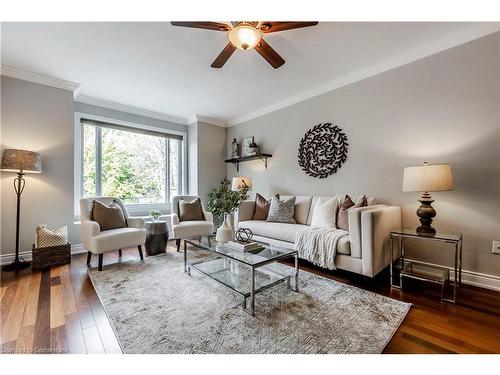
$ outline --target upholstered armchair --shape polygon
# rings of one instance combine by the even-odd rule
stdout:
[[[202,201],[202,208],[205,220],[199,221],[181,221],[179,218],[179,200],[182,199],[188,201],[192,201],[199,196],[176,196],[172,198],[172,216],[171,214],[173,236],[176,240],[177,251],[179,251],[182,238],[183,239],[201,237],[205,235],[209,236],[213,234],[214,226],[212,213],[208,212],[205,208]]]
[[[87,265],[90,264],[92,254],[99,255],[98,270],[101,271],[103,263],[103,253],[118,250],[121,257],[122,249],[128,247],[133,247],[137,246],[139,254],[141,260],[143,260],[142,245],[145,245],[146,235],[146,231],[144,228],[144,219],[139,217],[130,217],[120,199],[111,197],[95,197],[80,199],[81,226],[83,244],[87,254]],[[124,228],[119,228],[101,231],[98,223],[91,220],[90,213],[94,199],[108,206],[114,199],[122,210],[128,226]]]

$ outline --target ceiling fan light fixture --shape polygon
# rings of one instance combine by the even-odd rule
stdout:
[[[236,27],[230,30],[228,35],[229,37],[229,41],[237,48],[242,50],[246,50],[253,49],[260,41],[262,37],[261,32],[256,28],[248,24],[241,24]]]

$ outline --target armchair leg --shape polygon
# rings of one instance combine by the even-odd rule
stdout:
[[[91,258],[92,254],[89,250],[87,253],[87,259],[86,264],[89,265],[90,265],[91,261]]]
[[[136,246],[138,247],[138,250],[141,261],[145,260],[144,259],[142,250],[142,246],[140,245]]]
[[[120,257],[122,257],[122,249],[120,249],[118,250],[119,256]]]
[[[211,245],[211,239],[209,234],[207,237],[209,248]]]
[[[103,261],[103,254],[99,254],[98,259],[98,271],[102,271]]]
[[[176,244],[177,252],[178,252],[180,251],[181,239],[176,239]]]

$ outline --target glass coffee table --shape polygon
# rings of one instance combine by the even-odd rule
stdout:
[[[289,288],[297,292],[299,291],[298,278],[299,278],[298,255],[297,251],[271,245],[262,244],[264,248],[254,251],[242,251],[233,249],[224,244],[220,244],[209,238],[198,239],[185,239],[184,244],[184,270],[189,276],[192,268],[234,291],[243,297],[242,308],[253,316],[255,312],[255,295],[276,285],[286,282]],[[284,275],[272,269],[271,264],[287,258],[295,258],[295,271],[293,275]],[[212,256],[192,262],[188,260],[187,244],[210,252]],[[290,280],[293,276],[294,280],[292,288]]]

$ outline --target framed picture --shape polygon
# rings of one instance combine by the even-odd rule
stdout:
[[[241,146],[241,154],[243,157],[246,156],[250,156],[254,155],[255,151],[251,148],[250,147],[251,142],[252,144],[253,139],[254,138],[250,136],[250,137],[243,138]]]

